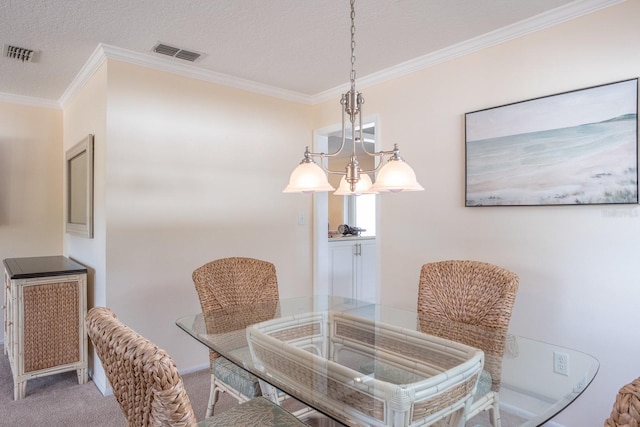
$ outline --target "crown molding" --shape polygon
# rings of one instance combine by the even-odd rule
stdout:
[[[101,43],[98,46],[59,101],[63,107],[97,70],[106,59],[112,59],[157,70],[234,88],[306,104],[312,104],[312,97],[307,95],[227,75],[206,70],[187,64],[176,63],[166,59]]]
[[[292,101],[308,104],[312,102],[311,96],[244,79],[224,74],[202,69],[188,64],[179,63],[153,55],[129,51],[129,50],[107,45],[102,45],[104,51],[107,58],[124,61],[133,64],[152,68],[158,70],[225,86]]]
[[[101,43],[96,48],[88,60],[57,102],[52,100],[0,93],[0,101],[50,108],[64,108],[68,103],[107,59],[112,59],[196,79],[291,101],[312,105],[330,100],[349,90],[351,84],[347,83],[313,95],[308,95],[198,68],[189,64],[176,63],[171,60],[148,54],[135,52]],[[478,51],[493,46],[539,31],[626,1],[627,0],[577,0],[566,5],[500,29],[440,50],[424,56],[416,58],[358,79],[359,88],[368,87],[389,81]]]
[[[10,103],[43,108],[57,109],[61,109],[60,105],[57,101],[48,99],[42,98],[31,97],[0,92],[0,102]]]
[[[440,50],[424,56],[416,58],[358,79],[358,86],[362,88],[377,85],[436,65],[445,62],[527,35],[626,1],[627,0],[577,0],[566,5],[480,36]],[[312,103],[316,104],[330,100],[349,90],[351,84],[344,84],[312,96]]]
[[[102,48],[103,44],[99,44],[71,83],[60,98],[58,102],[64,109],[68,103],[75,95],[87,82],[99,68],[103,64],[106,59]]]

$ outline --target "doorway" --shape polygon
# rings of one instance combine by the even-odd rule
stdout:
[[[313,206],[313,251],[314,257],[313,268],[314,294],[331,295],[331,270],[330,249],[329,245],[331,232],[337,232],[338,225],[345,224],[366,230],[361,233],[361,237],[376,241],[371,251],[375,262],[373,267],[375,271],[367,272],[367,286],[374,287],[374,293],[377,300],[378,290],[378,265],[379,253],[378,240],[376,236],[379,222],[379,195],[360,195],[336,196],[332,192],[326,193],[314,193]],[[341,125],[334,125],[314,131],[314,152],[332,153],[340,148],[341,140]],[[371,152],[379,150],[379,122],[376,115],[363,120],[363,137],[367,151]],[[343,170],[352,151],[352,140],[346,139],[343,151],[347,157],[346,160],[340,156],[333,157],[324,164],[331,170]],[[357,150],[358,160],[362,169],[367,170],[375,168],[377,159]],[[329,181],[333,187],[338,188],[341,175],[329,174]],[[370,178],[375,179],[374,174],[370,172]]]

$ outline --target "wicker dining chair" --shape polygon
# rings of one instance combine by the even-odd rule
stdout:
[[[473,404],[467,414],[467,420],[484,410],[489,410],[491,424],[495,427],[500,427],[498,396],[501,378],[501,367],[508,327],[520,279],[516,274],[501,267],[487,263],[465,260],[449,260],[424,264],[421,269],[418,294],[418,312],[420,329],[424,332],[466,344],[483,350],[485,354],[485,366],[479,380]]]
[[[110,309],[103,307],[95,307],[88,311],[86,318],[87,332],[102,363],[116,399],[120,405],[129,427],[165,426],[176,427],[189,426],[210,427],[245,426],[277,426],[298,427],[306,425],[284,409],[263,397],[259,397],[232,408],[220,414],[197,423],[191,404],[175,364],[171,357],[163,350],[121,322]]]
[[[200,302],[203,313],[219,310],[227,310],[239,306],[261,302],[277,302],[279,298],[278,286],[275,265],[269,262],[252,258],[238,257],[230,257],[212,261],[194,270],[192,277]],[[241,403],[262,394],[257,377],[210,349],[211,387],[206,416],[211,416],[220,392],[226,392]],[[269,315],[262,318],[256,318],[254,323],[268,319]],[[243,328],[248,325],[237,325]]]
[[[623,386],[618,392],[609,418],[604,423],[605,427],[640,427],[640,378],[637,378],[630,383]]]

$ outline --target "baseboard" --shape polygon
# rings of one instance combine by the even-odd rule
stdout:
[[[99,378],[94,378],[93,375],[92,369],[88,369],[88,375],[94,383],[100,392],[105,396],[109,396],[113,395],[113,390],[109,383],[105,383]],[[202,364],[179,372],[181,376],[196,372],[203,370],[209,370],[209,364]]]
[[[111,386],[107,383],[106,384],[100,379],[93,378],[93,374],[92,369],[88,369],[88,375],[101,393],[105,396],[109,396],[113,395],[113,390]]]
[[[208,362],[207,364],[200,365],[182,370],[179,371],[179,372],[181,376],[189,374],[203,370],[207,370],[210,369]]]

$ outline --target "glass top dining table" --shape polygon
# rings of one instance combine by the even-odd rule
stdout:
[[[402,425],[403,413],[391,411],[385,404],[397,403],[399,394],[418,400],[422,399],[425,406],[432,405],[433,390],[440,390],[455,378],[461,379],[455,390],[464,390],[463,380],[476,384],[478,356],[482,365],[482,353],[470,347],[422,333],[418,312],[334,296],[313,296],[236,306],[205,313],[199,313],[178,318],[176,325],[203,344],[259,378],[265,391],[278,389],[334,420],[347,425]],[[499,392],[500,414],[503,426],[540,426],[572,403],[591,383],[599,368],[599,361],[583,352],[515,335],[507,335],[501,365],[501,379]],[[366,410],[353,409],[349,399],[359,392],[368,398]],[[486,414],[478,414],[470,425],[490,425]],[[381,402],[383,414],[378,420],[370,407]],[[567,363],[559,373],[556,361],[559,356]],[[334,400],[326,396],[336,395],[337,391],[351,390]],[[395,421],[386,418],[387,412],[395,414]],[[348,330],[359,332],[350,336]],[[359,418],[360,410],[367,414]]]

